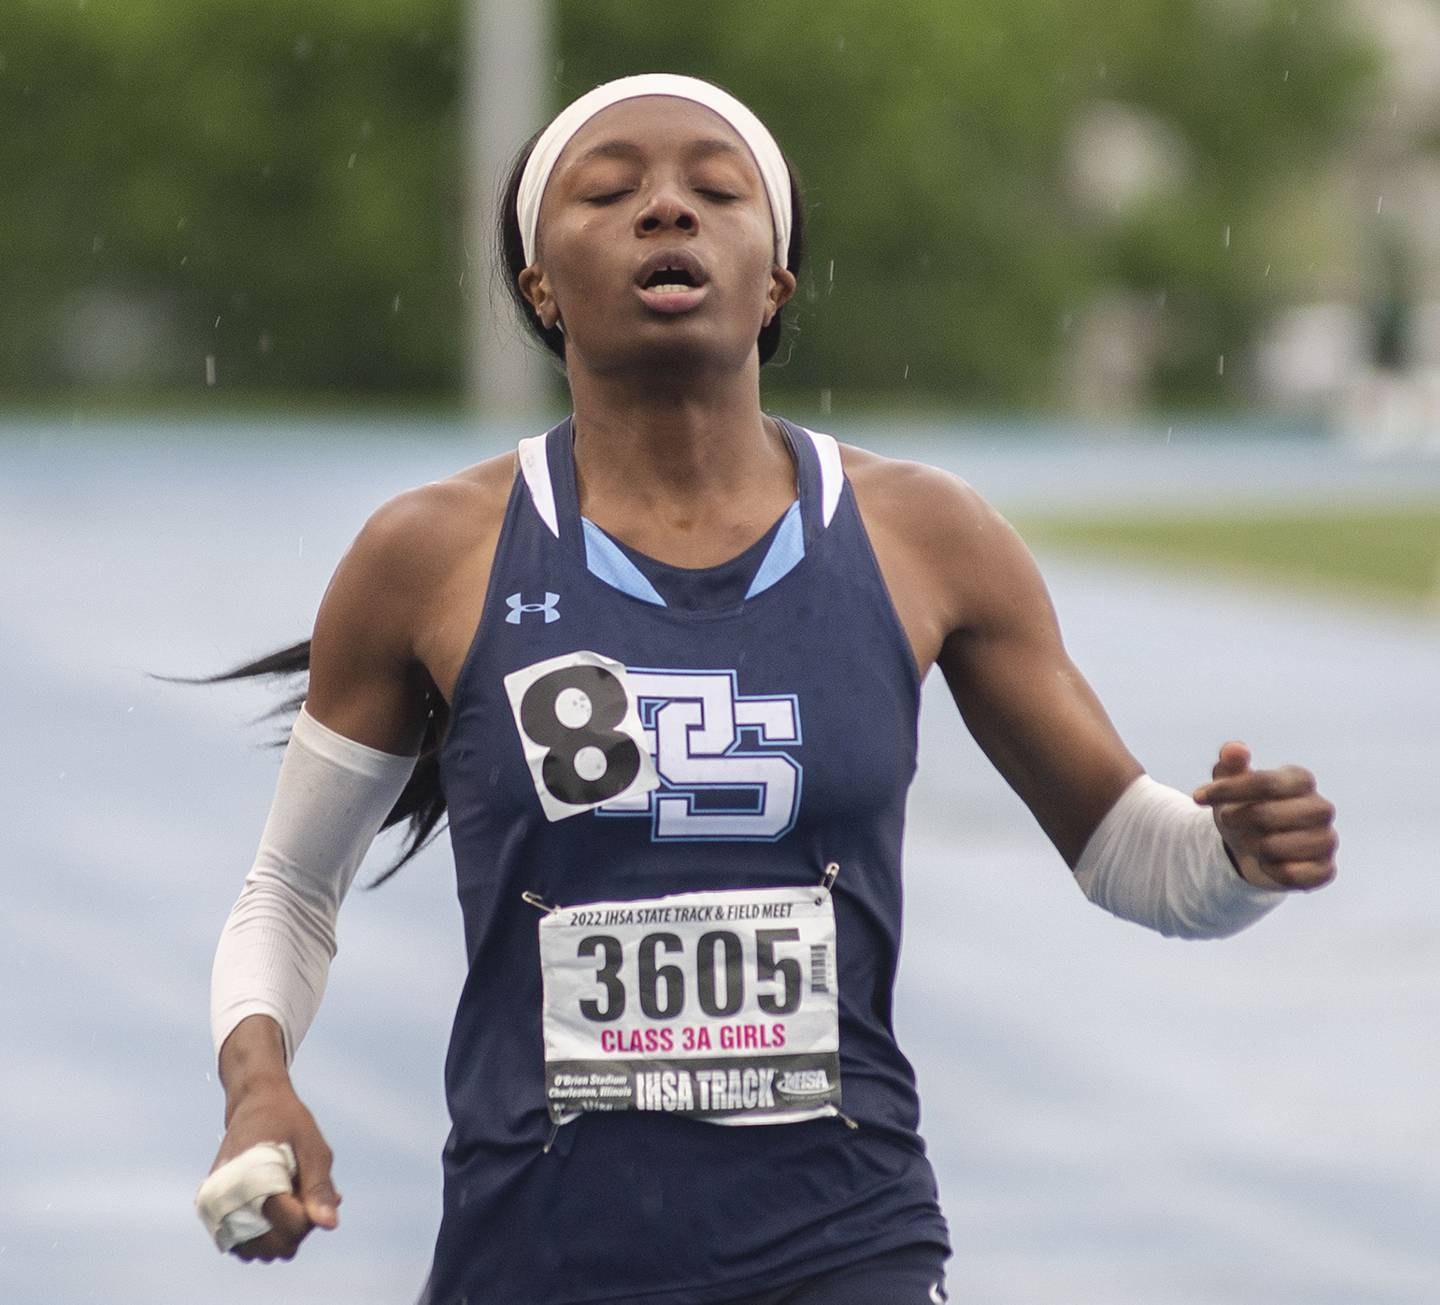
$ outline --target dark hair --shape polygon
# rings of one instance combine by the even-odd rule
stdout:
[[[516,211],[517,197],[524,168],[541,133],[537,132],[522,147],[513,163],[502,192],[497,223],[497,273],[504,280],[504,288],[532,334],[549,352],[563,362],[565,355],[565,337],[558,328],[546,328],[518,286],[518,276],[527,265]],[[791,192],[792,224],[786,260],[786,267],[798,278],[805,253],[805,218],[804,195],[793,166],[783,154]],[[783,329],[783,307],[760,332],[757,340],[760,364],[767,364],[777,352]]]
[[[381,826],[383,830],[409,819],[408,843],[399,859],[365,887],[377,887],[411,860],[441,832],[439,825],[447,807],[440,778],[439,755],[449,714],[443,703],[434,703],[429,712],[414,773]],[[535,338],[562,362],[565,351],[564,335],[558,330],[545,328],[519,289],[517,277],[526,265],[516,213],[516,197],[525,164],[541,132],[537,132],[522,148],[511,169],[502,194],[497,229],[499,259],[495,265],[509,295]],[[311,641],[307,639],[210,677],[153,677],[174,682],[210,684],[266,676],[280,680],[305,674],[305,687],[291,692],[258,720],[282,717],[292,724],[307,696]],[[786,157],[793,214],[786,266],[798,277],[805,251],[805,217],[803,193],[794,169]],[[782,333],[782,308],[758,335],[759,362],[763,365],[775,355]],[[269,745],[283,749],[289,738],[289,728]]]

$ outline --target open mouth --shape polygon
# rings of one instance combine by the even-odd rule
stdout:
[[[696,288],[696,282],[692,274],[684,268],[661,268],[654,271],[643,281],[643,288],[660,294],[677,293]]]
[[[708,272],[698,256],[685,248],[656,250],[645,259],[636,272],[635,283],[641,299],[652,310],[664,313],[686,312],[700,304],[707,294]]]

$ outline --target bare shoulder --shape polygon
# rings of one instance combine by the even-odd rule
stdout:
[[[461,559],[469,556],[487,537],[498,536],[515,473],[515,455],[509,451],[447,476],[406,490],[385,501],[366,519],[346,558],[359,567],[373,583],[418,597],[430,592],[447,577]]]
[[[311,648],[309,699],[311,713],[340,733],[386,751],[409,755],[418,747],[434,684],[445,688],[446,668],[458,659],[437,618],[478,565],[486,570],[500,531],[514,471],[514,456],[508,453],[393,496],[371,513],[335,569],[317,614]]]
[[[854,445],[840,444],[842,466],[864,508],[921,534],[983,528],[987,518],[998,515],[973,487],[959,476],[929,464],[886,456]]]
[[[1038,578],[1030,552],[1009,522],[968,482],[951,472],[921,462],[888,457],[859,447],[841,444],[842,465],[851,484],[867,530],[889,580],[891,570],[904,571],[906,587],[922,589],[924,603],[943,628],[942,638],[959,627],[980,623],[999,604],[1033,595]],[[892,566],[885,566],[887,552]]]

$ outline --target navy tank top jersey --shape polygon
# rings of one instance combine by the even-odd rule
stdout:
[[[444,1209],[424,1305],[704,1305],[797,1280],[904,1245],[949,1243],[921,1137],[914,1077],[892,1031],[892,995],[901,927],[901,846],[905,795],[914,772],[920,679],[831,437],[778,419],[797,469],[798,498],[755,545],[723,565],[695,570],[664,565],[627,547],[580,515],[570,419],[523,443],[477,632],[459,676],[440,758],[469,962],[445,1067],[452,1129],[444,1150]]]

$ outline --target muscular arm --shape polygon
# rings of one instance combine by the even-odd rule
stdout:
[[[989,506],[977,503],[969,509],[985,518],[976,576],[966,582],[967,611],[943,642],[937,661],[966,724],[982,749],[1028,807],[1068,865],[1074,867],[1091,833],[1125,788],[1144,769],[1124,745],[1095,694],[1067,653],[1049,596],[1030,553],[1016,532]]]
[[[211,1193],[226,1209],[206,1207],[207,1224],[220,1234],[241,1258],[289,1258],[311,1227],[336,1224],[330,1150],[290,1082],[287,1063],[318,1004],[334,945],[333,920],[354,869],[405,781],[422,736],[430,692],[428,675],[414,653],[415,630],[456,539],[446,501],[466,494],[463,485],[430,485],[391,500],[371,517],[339,564],[321,603],[312,640],[310,690],[287,747],[259,853],[217,947],[212,993],[212,1027],[219,1044],[219,1070],[226,1094],[226,1134],[213,1167],[256,1154],[255,1148],[280,1141],[291,1145],[298,1167],[293,1194],[277,1193],[263,1203],[269,1230],[254,1236],[255,1224],[227,1228],[226,1221],[243,1217],[230,1191]]]
[[[1027,806],[1068,865],[1074,867],[1091,833],[1129,783],[1144,770],[1125,746],[1097,698],[1065,650],[1054,610],[1031,554],[1013,528],[962,480],[936,469],[847,450],[846,465],[885,576],[923,675],[932,663],[939,666],[968,727],[982,750]]]
[[[445,549],[446,497],[460,492],[455,485],[433,484],[403,493],[384,504],[370,517],[339,562],[320,603],[311,643],[310,678],[303,713],[347,740],[394,756],[409,757],[418,751],[433,691],[427,672],[414,653],[415,632]],[[248,895],[269,894],[255,912],[264,933],[276,913],[285,920],[287,939],[308,922],[306,957],[321,976],[308,975],[310,988],[321,982],[333,949],[332,922],[345,886],[330,883],[339,849],[353,839],[350,829],[321,827],[334,813],[327,808],[292,809],[300,791],[293,788],[283,790],[287,800],[283,848],[268,848],[263,836],[260,856],[247,879]],[[283,1074],[287,1051],[274,1018],[258,1014],[239,1021],[220,1048],[219,1069],[227,1090],[242,1087],[254,1078]],[[235,935],[250,900],[244,895],[232,914],[216,960],[228,960],[231,952],[248,959],[253,944]],[[306,786],[327,782],[331,774],[305,772]],[[314,761],[297,756],[291,765],[315,767]],[[364,847],[353,847],[348,860],[364,855]],[[273,804],[266,834],[278,816]],[[268,852],[276,866],[260,864]]]
[[[1165,891],[1200,871],[1207,846],[1185,798],[1162,785],[1134,786],[1144,769],[1125,747],[1093,692],[1066,653],[1052,605],[1030,553],[1011,526],[961,480],[932,468],[845,449],[845,465],[921,672],[938,663],[966,723],[982,749],[1026,804],[1072,870],[1091,854],[1092,837],[1108,818],[1106,847],[1157,837],[1171,850],[1179,829],[1199,840]],[[1195,791],[1194,802],[1211,807],[1225,849],[1218,876],[1198,884],[1206,908],[1235,893],[1228,871],[1258,889],[1311,889],[1335,877],[1334,807],[1317,792],[1313,774],[1298,765],[1254,772],[1245,745],[1233,741],[1222,746],[1211,783]],[[1176,917],[1184,928],[1229,928],[1239,916],[1204,918],[1188,905]],[[1147,852],[1121,874],[1159,874],[1160,860]],[[1099,894],[1090,865],[1082,885]]]
[[[370,517],[338,564],[319,607],[311,643],[311,675],[304,709],[295,726],[310,726],[286,750],[294,782],[279,785],[260,853],[216,957],[230,975],[229,952],[254,953],[248,941],[240,947],[237,930],[253,916],[268,938],[272,925],[292,940],[306,934],[303,949],[285,948],[285,960],[311,994],[297,1006],[297,1024],[306,1026],[333,949],[333,920],[349,879],[395,794],[388,791],[409,773],[394,758],[413,758],[419,749],[429,712],[445,713],[441,690],[449,688],[472,633],[477,611],[465,606],[468,597],[482,593],[513,469],[509,455],[395,496]],[[242,1020],[227,1038],[219,1055],[226,1086],[285,1067],[274,1019],[257,1016]],[[222,1029],[246,1005],[246,981],[221,994],[237,1000],[219,1020]],[[378,781],[387,792],[377,796],[373,786]]]
[[[336,795],[328,787],[336,773],[291,738],[259,852],[218,947],[212,997],[221,1029],[250,1005],[266,1006],[277,998],[262,984],[263,997],[250,995],[260,975],[291,974],[287,987],[311,995],[298,1003],[289,1038],[299,1040],[334,949],[333,919],[348,882],[336,860],[357,861],[365,847],[356,845],[343,855],[351,830],[326,827]],[[425,699],[408,652],[411,593],[405,582],[416,515],[415,497],[402,495],[375,512],[339,563],[322,600],[312,636],[310,682],[303,712],[348,739],[396,756],[412,756],[418,749]],[[232,1107],[256,1079],[283,1078],[292,1046],[285,1043],[277,1020],[267,1013],[244,1016],[234,1027],[219,1048],[219,1071]],[[323,790],[327,807],[314,801]]]
[[[386,752],[409,755],[418,752],[433,688],[415,650],[415,638],[428,587],[433,584],[438,548],[426,539],[426,524],[441,516],[434,501],[441,486],[427,485],[392,498],[371,516],[339,562],[318,608],[312,639],[306,708],[312,716],[345,737]]]

